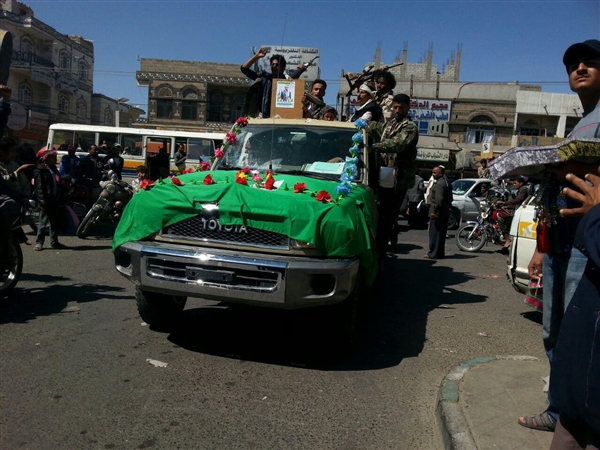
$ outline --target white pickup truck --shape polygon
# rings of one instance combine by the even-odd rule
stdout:
[[[514,288],[519,292],[526,293],[528,289],[530,280],[528,270],[528,266],[536,247],[537,229],[537,223],[535,220],[535,211],[534,196],[530,196],[515,212],[510,231],[511,245],[508,260],[508,266],[507,275]]]

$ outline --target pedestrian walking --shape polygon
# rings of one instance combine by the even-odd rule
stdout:
[[[429,192],[429,196],[427,202],[429,209],[429,251],[424,257],[430,259],[441,259],[445,257],[445,245],[448,222],[452,197],[451,187],[445,175],[445,169],[439,166],[435,166],[432,172],[433,181],[434,185]]]

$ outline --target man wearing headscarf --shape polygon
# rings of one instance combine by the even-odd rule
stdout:
[[[357,96],[359,107],[355,110],[354,114],[350,117],[349,122],[354,122],[359,119],[361,119],[368,123],[371,122],[381,122],[383,118],[382,108],[374,101],[375,90],[374,87],[364,82],[358,89]]]

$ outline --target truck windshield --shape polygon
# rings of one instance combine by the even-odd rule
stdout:
[[[250,124],[237,135],[237,143],[228,147],[224,157],[220,162],[218,168],[223,169],[242,168],[246,167],[259,170],[271,170],[275,173],[293,173],[297,172],[321,174],[326,176],[337,177],[344,171],[345,158],[350,156],[349,150],[352,145],[352,136],[357,131],[350,129],[342,129],[334,127],[312,126],[280,126],[256,125]],[[360,170],[355,177],[360,178]]]

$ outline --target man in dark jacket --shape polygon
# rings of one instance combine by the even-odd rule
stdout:
[[[583,207],[559,211],[563,216],[576,216],[585,213],[577,229],[574,244],[588,259],[583,275],[564,315],[554,351],[551,366],[550,396],[561,412],[550,449],[579,448],[600,448],[600,330],[598,326],[600,315],[600,177],[589,174],[585,176],[591,186],[581,179],[571,174],[566,177],[582,194],[572,189],[565,189],[566,195],[581,203]]]
[[[430,191],[427,203],[429,206],[429,251],[424,257],[430,259],[440,259],[445,257],[445,244],[451,201],[451,188],[445,175],[445,169],[437,165],[432,171],[433,181],[435,184]]]
[[[109,154],[105,158],[103,162],[104,164],[104,168],[109,171],[112,171],[115,176],[120,180],[122,180],[122,172],[124,165],[124,159],[120,156],[121,150],[121,145],[117,143],[111,147]]]
[[[57,152],[51,150],[45,152],[41,158],[42,162],[34,172],[34,190],[33,195],[37,202],[40,208],[40,214],[34,250],[38,251],[42,250],[46,231],[48,229],[51,247],[57,249],[63,249],[67,247],[58,242],[58,230],[61,226],[63,215],[62,205],[60,204],[61,190],[61,185],[59,172],[56,165],[57,161]]]
[[[259,80],[249,90],[258,89],[257,94],[260,101],[256,112],[252,107],[244,113],[255,116],[257,111],[264,119],[270,117],[271,107],[271,99],[273,80],[286,78],[285,72],[286,64],[285,58],[281,55],[273,55],[270,59],[271,73],[263,72],[258,73],[250,68],[260,59],[266,56],[269,49],[260,47],[259,51],[240,67],[241,72],[249,78],[253,80]],[[290,74],[289,78],[296,79],[305,71],[307,67],[302,66]]]

